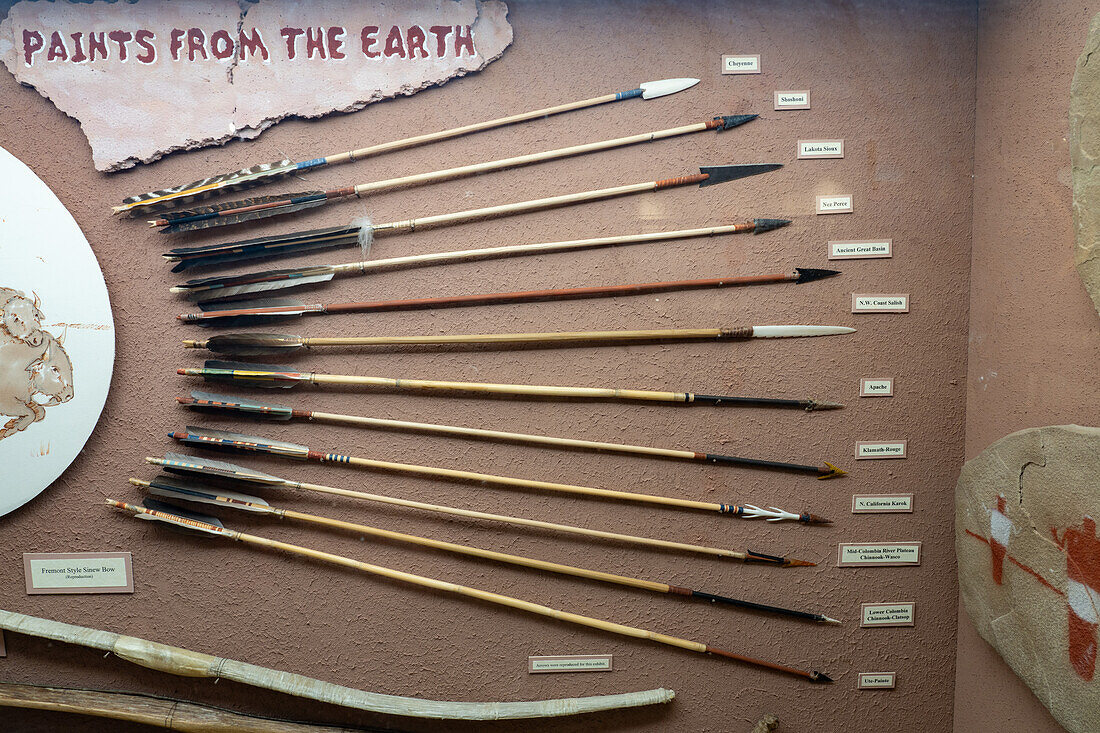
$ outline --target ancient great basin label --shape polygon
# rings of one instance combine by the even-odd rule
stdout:
[[[892,240],[888,239],[881,240],[840,240],[828,242],[828,259],[855,259],[888,258],[892,257]]]
[[[761,73],[760,54],[732,54],[722,56],[721,69],[721,74],[757,74]]]
[[[855,460],[884,459],[898,459],[907,458],[907,440],[896,440],[894,441],[857,441],[855,449]]]
[[[852,498],[852,505],[851,512],[855,514],[864,513],[913,513],[913,494],[854,494]]]
[[[80,553],[24,553],[23,557],[27,594],[133,593],[134,587],[131,552],[84,552]]]
[[[862,690],[877,689],[894,689],[896,686],[896,672],[864,672],[858,674],[857,684],[857,688]]]
[[[893,378],[862,378],[860,382],[859,397],[892,397],[894,394],[894,389]]]
[[[910,627],[915,625],[915,602],[899,602],[895,603],[861,603],[861,614],[860,627]]]
[[[19,82],[32,86],[62,111],[78,120],[92,148],[92,160],[99,171],[116,170],[156,159],[171,151],[222,143],[233,138],[250,139],[285,117],[314,118],[336,111],[350,112],[385,98],[408,94],[475,72],[499,57],[513,40],[507,5],[500,0],[404,0],[398,3],[327,0],[323,3],[294,0],[174,2],[151,0],[110,3],[28,2],[16,2],[0,25],[0,59]],[[473,95],[465,118],[410,120],[403,132],[412,135],[489,119]],[[356,147],[380,142],[364,124],[365,136]],[[233,166],[207,171],[206,175],[229,173]],[[319,154],[340,153],[321,144]],[[74,164],[84,164],[83,156],[74,150]]]
[[[853,197],[849,194],[838,194],[840,195],[818,196],[816,199],[816,214],[828,214],[853,213]]]
[[[910,309],[910,299],[909,294],[903,293],[852,293],[852,313],[908,313]]]
[[[797,140],[796,151],[797,159],[836,159],[844,157],[844,141],[840,139],[828,139],[824,140]]]
[[[571,672],[589,672],[612,671],[613,667],[613,655],[561,655],[557,656],[528,656],[528,671],[533,674],[540,673]]]
[[[774,109],[778,111],[785,110],[799,110],[810,109],[810,102],[809,91],[776,91],[774,94]]]
[[[920,565],[921,542],[878,542],[874,543],[838,543],[838,567],[889,566],[913,566]]]

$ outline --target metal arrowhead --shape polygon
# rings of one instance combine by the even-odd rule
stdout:
[[[714,185],[772,171],[781,168],[783,164],[742,164],[738,165],[700,166],[700,172],[709,176],[700,183],[700,187]]]
[[[699,79],[693,78],[672,78],[641,83],[639,86],[643,91],[642,98],[647,100],[676,93],[689,88],[699,83]]]

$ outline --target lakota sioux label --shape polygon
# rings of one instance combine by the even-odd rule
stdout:
[[[921,542],[896,542],[892,543],[839,543],[838,548],[838,567],[876,566],[914,566],[920,564]]]
[[[844,157],[844,142],[841,138],[833,140],[798,140],[796,150],[798,159],[835,159]]]
[[[884,672],[880,673],[859,673],[857,685],[858,689],[894,689],[896,685],[896,673],[892,672]]]
[[[859,460],[876,459],[907,458],[907,440],[900,441],[857,441],[855,449],[855,459]]]
[[[793,110],[810,109],[809,91],[776,91],[774,94],[774,110]]]
[[[894,395],[893,378],[863,378],[860,381],[859,397],[890,397]]]
[[[851,213],[853,210],[853,200],[851,195],[833,195],[831,196],[818,196],[816,200],[816,214],[822,214]]]
[[[851,259],[888,258],[892,257],[892,240],[847,240],[829,241],[828,259]]]
[[[852,513],[913,513],[913,494],[883,495],[857,495],[852,496]]]
[[[133,593],[134,589],[131,552],[104,552],[100,553],[23,553],[27,594]]]
[[[891,627],[914,626],[915,612],[915,602],[901,602],[899,603],[862,603],[860,627]]]
[[[909,294],[868,294],[852,293],[852,313],[908,313],[910,309]]]
[[[611,671],[613,667],[613,655],[563,655],[561,656],[529,656],[529,673],[578,672],[588,672]]]
[[[760,54],[752,55],[722,55],[722,74],[757,74],[761,73],[760,62]]]

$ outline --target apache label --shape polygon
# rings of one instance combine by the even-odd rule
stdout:
[[[852,514],[867,513],[913,513],[913,494],[879,495],[863,495],[857,494],[852,496],[852,506],[851,510]]]
[[[859,673],[857,685],[858,689],[894,689],[896,685],[896,673],[892,672],[886,672],[882,673]]]
[[[833,139],[829,140],[797,140],[797,159],[838,159],[844,157],[844,141],[840,139]]]
[[[590,672],[613,671],[613,655],[561,655],[559,656],[528,656],[529,665],[528,670],[530,674],[562,672]]]
[[[911,627],[915,625],[915,602],[900,602],[896,603],[862,603],[860,627]]]
[[[774,94],[774,109],[778,111],[787,110],[795,110],[810,109],[809,91],[776,91]]]
[[[892,258],[892,239],[884,240],[846,240],[828,241],[828,259],[855,259]]]
[[[751,54],[747,55],[722,55],[722,74],[757,74],[761,73],[760,60],[760,54]]]
[[[868,294],[852,293],[852,313],[908,313],[910,309],[910,299],[908,293],[890,294]]]
[[[88,553],[23,553],[27,594],[134,593],[131,552],[92,552]]]
[[[892,543],[838,543],[838,567],[885,566],[915,566],[920,565],[921,542],[896,542]]]
[[[833,195],[831,196],[818,196],[816,200],[817,201],[816,210],[816,214],[828,214],[849,213],[853,213],[853,199],[851,195]]]
[[[860,381],[859,397],[890,397],[894,396],[893,378],[863,378]]]
[[[896,459],[907,458],[907,440],[900,441],[857,441],[855,449],[855,460],[879,459]]]

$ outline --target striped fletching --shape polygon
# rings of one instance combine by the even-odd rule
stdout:
[[[167,234],[200,230],[215,227],[232,225],[300,211],[321,206],[331,201],[319,191],[316,196],[303,201],[233,214],[222,215],[211,218],[200,218],[194,221],[185,219],[162,227],[160,231]]]
[[[189,398],[176,398],[180,404],[196,411],[216,413],[237,412],[246,414],[250,416],[285,421],[292,419],[294,411],[292,408],[277,404],[261,402],[239,396],[232,396],[193,390]]]
[[[114,207],[115,213],[128,213],[136,215],[158,212],[189,203],[206,199],[223,192],[239,190],[275,181],[297,170],[297,165],[288,158],[271,163],[261,164],[231,173],[219,175],[164,189],[127,197],[121,206]]]
[[[224,489],[183,480],[163,474],[149,482],[148,490],[153,495],[166,498],[198,503],[217,505],[231,504],[236,508],[246,511],[261,513],[270,513],[270,505],[262,498]]]
[[[185,431],[173,433],[171,437],[183,443],[208,448],[272,454],[303,460],[307,458],[310,452],[307,446],[282,441],[278,441],[232,432],[193,426],[187,426]]]
[[[164,214],[160,219],[170,223],[186,218],[221,212],[227,210],[262,205],[284,201],[293,197],[305,196],[324,195],[324,191],[311,191],[298,194],[280,194],[254,197],[225,202],[221,202],[188,209],[179,210]]]
[[[163,459],[147,458],[147,462],[161,466],[164,470],[174,473],[190,475],[200,475],[270,485],[284,485],[288,483],[285,479],[227,462],[176,453],[168,451]]]

